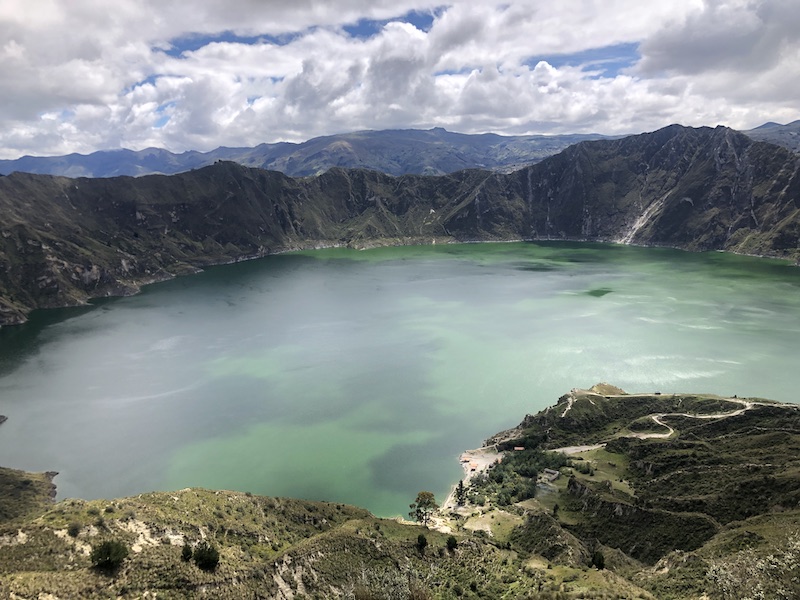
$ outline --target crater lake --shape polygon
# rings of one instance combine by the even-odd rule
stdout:
[[[569,390],[604,381],[631,391],[704,392],[797,402],[800,337],[800,270],[784,262],[717,253],[695,254],[673,250],[576,243],[510,243],[306,251],[209,269],[203,273],[148,286],[138,296],[97,301],[93,306],[35,312],[26,325],[0,329],[0,413],[9,418],[0,428],[0,465],[33,471],[57,470],[58,497],[109,498],[192,486],[350,503],[365,507],[380,516],[405,515],[418,490],[432,490],[440,502],[461,475],[458,454],[552,403]]]

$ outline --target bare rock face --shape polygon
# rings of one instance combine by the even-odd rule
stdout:
[[[724,127],[692,129],[675,125],[652,133],[622,139],[583,142],[537,164],[509,174],[470,170],[439,176],[390,176],[374,171],[334,168],[316,177],[294,179],[283,174],[225,162],[179,175],[80,179],[16,173],[0,178],[0,209],[5,217],[0,225],[0,324],[19,323],[34,308],[81,304],[95,296],[134,294],[141,285],[195,271],[203,266],[262,256],[278,251],[334,245],[365,247],[374,245],[521,239],[613,241],[699,250],[718,250],[800,259],[800,158],[783,148],[759,142]]]

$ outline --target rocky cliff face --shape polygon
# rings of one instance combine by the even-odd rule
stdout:
[[[524,237],[553,239],[572,238],[674,246],[694,250],[722,249],[736,252],[796,257],[798,253],[800,186],[798,157],[777,146],[753,142],[747,137],[725,128],[695,129],[672,126],[653,133],[611,141],[587,142],[571,147],[558,155],[503,179],[505,195],[526,217],[527,230],[520,230]]]
[[[80,304],[92,297],[133,293],[142,284],[193,271],[209,264],[233,261],[289,249],[341,244],[354,245],[428,243],[432,240],[578,239],[675,246],[692,250],[717,249],[798,259],[800,255],[800,158],[783,148],[753,141],[731,130],[672,126],[652,133],[611,141],[584,142],[542,162],[507,175],[475,170],[434,177],[406,175],[397,178],[372,171],[333,169],[317,177],[293,179],[280,173],[224,163],[177,175],[94,179],[73,179],[17,173],[0,178],[0,324],[19,323],[32,308]]]

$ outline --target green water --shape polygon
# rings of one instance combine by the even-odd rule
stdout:
[[[211,269],[204,273],[148,287],[140,296],[105,301],[93,307],[36,313],[25,327],[0,329],[0,413],[10,418],[0,429],[0,464],[31,470],[56,470],[59,497],[109,497],[197,486],[354,503],[385,516],[404,514],[417,491],[429,488],[440,500],[460,475],[458,454],[548,405],[570,389],[607,381],[631,391],[689,391],[762,396],[795,403],[800,374],[796,366],[800,337],[800,269],[775,261],[725,255],[601,245],[519,243],[304,252]]]

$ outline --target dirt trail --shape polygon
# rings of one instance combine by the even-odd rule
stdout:
[[[553,452],[558,452],[569,455],[602,448],[606,446],[605,442],[600,444],[575,446],[564,447],[553,450]]]
[[[635,437],[641,439],[664,439],[668,438],[674,434],[676,430],[661,420],[666,417],[682,417],[700,419],[720,419],[738,416],[751,409],[758,404],[764,404],[733,398],[726,398],[725,400],[731,402],[741,404],[742,408],[732,411],[724,413],[706,414],[674,413],[661,413],[648,415],[656,424],[669,430],[667,433],[635,433],[626,437]]]

